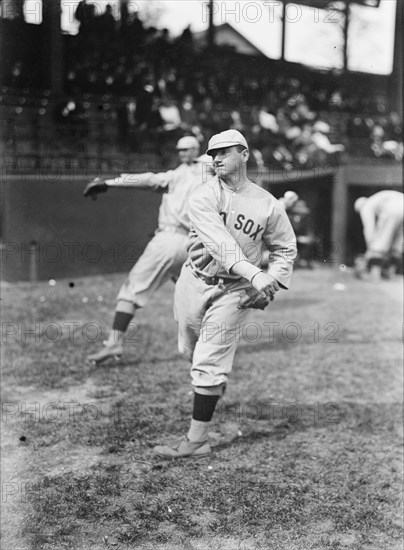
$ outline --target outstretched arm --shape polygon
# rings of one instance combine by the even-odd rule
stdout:
[[[149,189],[156,191],[165,192],[167,191],[172,175],[172,171],[168,171],[164,173],[159,173],[123,174],[115,178],[108,179],[96,178],[87,185],[83,193],[85,197],[91,196],[95,200],[98,194],[107,191],[109,187],[126,188]]]
[[[152,172],[137,174],[122,173],[119,177],[112,179],[106,179],[105,182],[108,187],[135,188],[148,188],[157,191],[162,191],[167,189],[172,175],[172,171],[168,171],[163,173],[152,173]]]

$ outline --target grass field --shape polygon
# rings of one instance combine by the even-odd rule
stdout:
[[[280,294],[265,312],[253,312],[243,333],[227,393],[216,411],[211,433],[213,456],[195,461],[166,461],[152,455],[154,444],[175,441],[188,428],[192,399],[187,363],[176,352],[176,328],[172,316],[172,286],[163,287],[139,317],[128,339],[126,356],[119,365],[92,367],[85,363],[86,354],[98,348],[111,320],[115,296],[124,275],[86,278],[69,282],[4,284],[2,302],[3,383],[2,434],[2,546],[4,550],[40,549],[239,550],[329,550],[393,550],[401,548],[402,483],[402,277],[379,283],[355,280],[349,271],[326,268],[295,272],[292,290]]]

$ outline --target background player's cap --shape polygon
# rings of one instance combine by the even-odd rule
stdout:
[[[213,136],[209,141],[208,148],[206,152],[208,155],[212,156],[212,152],[217,149],[235,146],[236,145],[241,145],[247,149],[248,149],[248,145],[246,140],[242,134],[238,130],[230,129],[232,130],[227,130]]]
[[[199,148],[199,141],[193,136],[185,136],[181,138],[180,138],[178,142],[177,141],[176,149],[178,150],[182,149]]]
[[[354,203],[354,209],[356,212],[360,212],[360,211],[364,205],[366,203],[367,199],[366,197],[359,197]]]

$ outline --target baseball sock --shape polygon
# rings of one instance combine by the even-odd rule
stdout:
[[[134,315],[132,314],[120,311],[116,311],[115,316],[113,321],[112,330],[118,331],[121,332],[126,332],[127,329]]]
[[[194,400],[193,413],[189,430],[187,436],[191,442],[199,442],[206,441],[208,437],[208,432],[211,420],[217,403],[223,392],[223,385],[218,386],[204,387],[196,387],[194,395]]]
[[[120,311],[116,311],[113,322],[112,329],[110,330],[107,342],[107,346],[112,346],[118,343],[122,343],[123,341],[124,335],[130,323],[134,316],[133,314],[128,313]]]

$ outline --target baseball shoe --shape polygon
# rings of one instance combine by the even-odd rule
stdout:
[[[91,364],[98,365],[111,358],[118,362],[120,362],[123,351],[123,347],[122,343],[118,342],[118,343],[110,345],[105,345],[99,352],[89,355],[87,359]]]
[[[181,441],[177,447],[172,448],[165,445],[161,446],[157,446],[153,449],[156,454],[164,458],[199,458],[207,456],[211,454],[211,448],[208,441],[200,442],[191,442],[187,437]]]
[[[364,256],[360,255],[355,258],[354,263],[354,274],[356,278],[361,279],[362,279],[365,274],[367,273],[368,269],[368,263]]]

